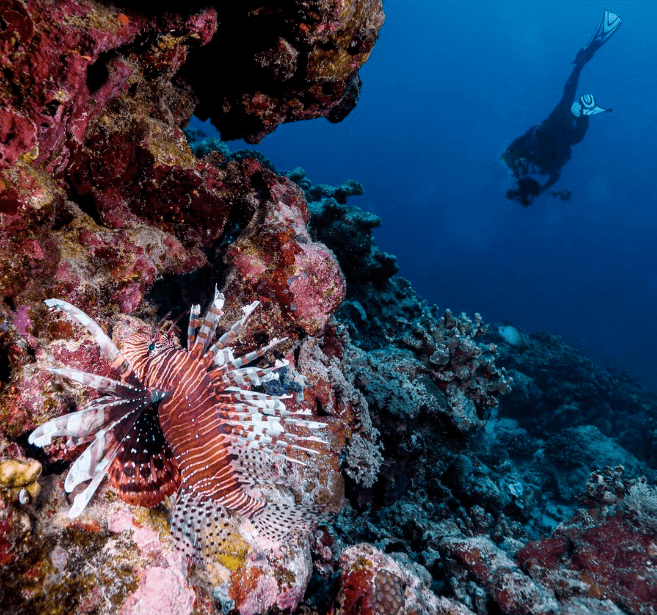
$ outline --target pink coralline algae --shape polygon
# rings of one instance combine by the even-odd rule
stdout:
[[[473,615],[473,612],[463,605],[444,597],[438,597],[429,590],[426,576],[409,566],[400,565],[397,561],[368,544],[359,544],[344,550],[340,559],[340,585],[337,600],[339,611],[344,615],[396,615],[403,613],[409,615]]]
[[[119,615],[191,615],[193,611],[195,595],[193,590],[189,586],[183,571],[174,567],[152,567],[145,571],[137,591],[131,595],[119,612]]]
[[[558,526],[551,536],[529,543],[517,553],[517,559],[530,576],[551,589],[564,601],[582,597],[613,602],[625,612],[635,615],[654,613],[657,609],[657,574],[652,563],[655,555],[654,525],[657,521],[657,500],[652,488],[645,489],[645,484],[621,479],[623,469],[620,467],[592,473],[587,483],[587,490],[582,500],[587,508],[579,510],[574,517]]]
[[[169,81],[184,60],[188,46],[206,44],[213,32],[217,14],[209,8],[185,20],[173,14],[164,23],[138,14],[125,14],[92,2],[22,3],[15,0],[2,2],[4,28],[0,59],[12,81],[12,89],[0,89],[0,285],[3,297],[29,305],[48,295],[63,295],[80,304],[96,303],[91,297],[99,286],[113,289],[115,303],[128,312],[141,305],[146,288],[161,274],[189,272],[207,261],[201,249],[220,234],[225,218],[220,213],[221,196],[212,192],[221,183],[216,168],[193,158],[180,129],[193,111],[193,98],[185,88],[174,89]],[[176,203],[177,210],[190,213],[190,222],[172,227],[169,203]],[[129,58],[138,35],[153,45],[149,52]],[[194,232],[193,211],[201,211],[206,223],[202,232]],[[168,29],[177,30],[178,38],[166,38]],[[152,213],[157,203],[161,214]]]
[[[236,3],[151,14],[95,1],[0,0],[0,61],[5,79],[0,86],[0,456],[25,457],[25,435],[44,421],[82,406],[96,393],[65,385],[45,369],[56,364],[111,377],[110,368],[80,329],[48,315],[42,302],[56,296],[82,308],[119,342],[122,334],[157,322],[163,284],[182,279],[182,294],[198,295],[199,278],[218,280],[232,298],[225,311],[239,314],[239,306],[260,300],[263,314],[239,343],[258,348],[264,338],[289,337],[280,354],[294,360],[293,345],[322,332],[345,296],[345,280],[331,251],[308,234],[309,217],[305,198],[299,187],[252,158],[228,159],[216,152],[196,158],[183,132],[199,102],[230,101],[218,123],[234,125],[233,135],[255,139],[282,122],[324,116],[336,122],[354,106],[359,88],[357,71],[368,57],[383,20],[380,1],[321,2],[316,13],[298,1],[282,23],[271,11],[275,25],[295,30],[295,38],[269,28],[268,47],[246,30],[268,14]],[[295,542],[273,556],[269,545],[240,546],[234,553],[202,570],[204,590],[187,570],[166,560],[172,550],[162,509],[157,523],[136,523],[111,491],[101,487],[96,509],[76,524],[61,515],[69,506],[50,464],[39,506],[27,513],[8,502],[0,515],[0,568],[13,585],[0,599],[1,608],[37,612],[46,604],[61,604],[64,612],[133,613],[214,612],[212,589],[225,587],[226,603],[247,614],[269,608],[294,609],[302,598],[312,569],[307,539]],[[223,97],[208,93],[195,77],[198,67],[208,68],[208,42],[217,39],[218,26],[229,27],[244,49],[232,49],[268,73],[269,92],[255,81],[235,87],[225,80]],[[352,427],[353,413],[344,414],[335,448],[327,451],[321,466],[298,470],[299,498],[324,497],[339,510],[342,494],[338,447]],[[68,461],[80,453],[56,441],[44,451],[45,464]],[[290,72],[305,53],[312,82]],[[247,121],[234,123],[236,94],[242,86],[250,91],[237,114]],[[318,401],[291,400],[292,409],[317,411]],[[220,66],[241,79],[243,75],[234,62],[223,57]],[[266,497],[284,497],[275,490]]]
[[[338,308],[345,296],[346,288],[344,277],[332,253],[324,244],[313,242],[306,227],[309,216],[302,190],[286,178],[277,177],[254,160],[246,160],[243,165],[251,176],[258,176],[267,189],[267,197],[257,215],[253,216],[240,237],[229,247],[226,260],[232,266],[228,274],[228,289],[233,284],[246,285],[256,297],[274,306],[273,317],[280,322],[287,322],[286,328],[291,332],[297,329],[312,335],[324,329],[330,314]]]

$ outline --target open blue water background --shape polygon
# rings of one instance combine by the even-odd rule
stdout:
[[[461,0],[385,0],[386,23],[367,65],[360,71],[364,84],[358,106],[344,122],[335,126],[322,119],[283,126],[257,146],[282,171],[302,166],[314,183],[339,184],[351,178],[364,184],[365,194],[349,202],[379,215],[384,225],[375,233],[378,247],[397,256],[401,272],[427,300],[456,312],[480,312],[486,321],[505,320],[530,332],[540,330],[558,334],[601,365],[623,370],[657,391],[657,38],[657,2],[647,1],[605,3],[563,0],[549,2]],[[511,182],[498,156],[513,139],[547,117],[560,98],[576,52],[592,38],[604,7],[620,15],[625,23],[583,70],[578,93],[593,93],[601,107],[614,107],[614,112],[593,117],[585,140],[577,146],[555,189],[572,189],[572,200],[565,202],[544,195],[527,210],[503,197]]]

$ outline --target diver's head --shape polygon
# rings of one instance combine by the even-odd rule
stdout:
[[[522,154],[518,148],[514,147],[512,143],[501,156],[502,160],[510,170],[514,177],[518,178],[529,173],[529,167],[527,159]]]
[[[527,207],[532,204],[536,196],[540,195],[542,188],[538,181],[530,177],[522,177],[517,180],[517,189],[507,191],[506,198],[510,200],[515,200],[525,207]]]

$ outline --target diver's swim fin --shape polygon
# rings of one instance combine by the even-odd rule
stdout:
[[[592,58],[594,54],[613,34],[620,26],[622,22],[621,18],[615,14],[605,10],[602,16],[601,21],[595,34],[590,43],[579,51],[574,61],[575,64],[586,63]]]
[[[601,113],[614,111],[612,108],[604,109],[596,105],[595,97],[591,94],[585,94],[580,97],[580,99],[573,104],[570,111],[577,117],[584,115],[587,116],[595,115]]]

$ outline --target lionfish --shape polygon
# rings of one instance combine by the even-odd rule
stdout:
[[[248,389],[265,381],[288,361],[276,361],[274,366],[262,368],[248,365],[285,339],[274,339],[259,349],[236,358],[230,346],[259,301],[242,308],[243,316],[218,338],[214,340],[225,297],[215,288],[215,297],[202,321],[200,317],[200,305],[191,305],[186,348],[181,347],[176,338],[177,327],[160,324],[152,330],[141,329],[129,336],[119,350],[96,322],[79,309],[63,300],[51,299],[44,301],[51,310],[86,328],[119,375],[118,380],[65,368],[47,368],[52,372],[96,389],[102,394],[81,410],[50,420],[31,433],[29,443],[44,447],[56,436],[69,436],[68,445],[92,441],[68,472],[63,488],[69,493],[85,481],[92,480],[75,498],[68,517],[75,518],[82,513],[106,475],[121,498],[129,504],[154,507],[177,492],[170,525],[176,546],[189,556],[204,551],[218,552],[228,536],[230,512],[247,517],[266,538],[279,542],[293,529],[307,530],[318,520],[319,508],[267,502],[247,493],[246,487],[269,483],[292,485],[292,480],[274,470],[276,459],[304,463],[289,456],[293,448],[315,454],[304,442],[327,442],[316,435],[302,437],[286,431],[287,425],[299,425],[312,431],[324,428],[325,424],[308,419],[311,410],[288,411],[282,400],[288,396],[273,396]]]

